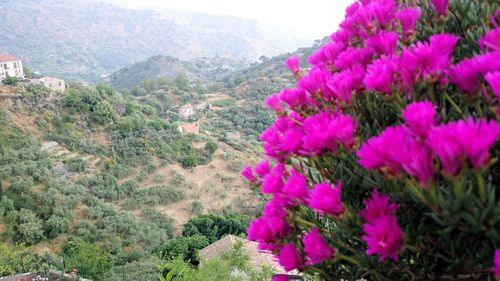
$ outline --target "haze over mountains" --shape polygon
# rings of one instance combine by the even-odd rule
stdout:
[[[211,57],[217,55],[225,57],[253,61],[263,55],[270,56],[278,54],[294,49],[301,43],[287,38],[272,28],[261,24],[256,21],[226,16],[216,16],[200,14],[181,13],[169,10],[157,11],[131,10],[94,0],[6,0],[0,2],[0,17],[7,20],[3,22],[0,37],[0,52],[12,53],[22,57],[29,67],[44,74],[90,81],[95,81],[102,75],[106,75],[121,68],[156,55],[167,55],[186,60],[201,57]]]

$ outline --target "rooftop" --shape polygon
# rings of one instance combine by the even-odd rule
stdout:
[[[263,267],[265,266],[273,268],[277,273],[286,273],[283,269],[276,261],[273,254],[267,251],[262,251],[258,249],[258,243],[253,241],[246,240],[236,236],[232,235],[228,235],[213,243],[202,249],[199,253],[201,257],[207,260],[211,259],[220,255],[225,252],[231,250],[234,245],[239,241],[243,241],[243,247],[250,256],[250,265],[254,268]]]
[[[182,110],[193,109],[193,105],[191,104],[187,104],[182,106],[178,109]]]
[[[0,54],[0,62],[7,62],[16,61],[20,61],[21,59],[13,55],[7,54]]]

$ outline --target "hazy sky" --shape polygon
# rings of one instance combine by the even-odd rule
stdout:
[[[354,0],[241,0],[107,0],[112,2],[121,4],[125,6],[138,8],[155,6],[190,12],[199,12],[211,14],[228,15],[247,18],[253,18],[265,22],[270,23],[278,27],[292,31],[299,37],[311,39],[318,39],[331,34],[337,27],[343,18],[345,9]]]

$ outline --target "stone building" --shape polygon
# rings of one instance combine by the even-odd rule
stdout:
[[[8,54],[0,54],[0,79],[3,79],[9,77],[16,77],[20,79],[24,79],[25,78],[23,68],[22,60],[19,58],[15,56]]]

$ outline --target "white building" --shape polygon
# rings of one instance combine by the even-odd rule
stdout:
[[[65,85],[65,81],[61,79],[50,77],[44,77],[37,80],[37,83],[41,84],[50,89],[57,92],[64,92],[66,88]]]
[[[184,117],[186,118],[194,114],[194,109],[192,105],[193,104],[187,104],[179,108],[179,114]]]
[[[24,75],[22,61],[21,59],[15,56],[8,54],[0,54],[0,79],[3,79],[9,77],[16,77],[22,79],[24,79]]]

